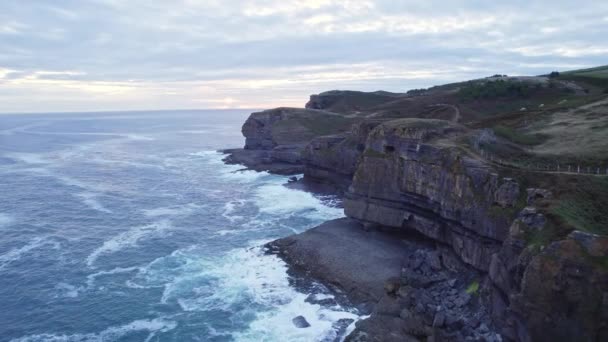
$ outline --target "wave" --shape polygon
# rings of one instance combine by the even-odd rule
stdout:
[[[186,216],[194,212],[199,209],[203,208],[204,206],[192,203],[189,204],[178,206],[161,207],[149,209],[143,209],[142,211],[145,216],[150,217],[173,216]]]
[[[142,268],[136,266],[132,267],[119,267],[109,270],[105,271],[101,271],[87,275],[87,279],[86,283],[88,289],[89,288],[95,287],[94,286],[96,279],[100,277],[113,275],[117,274],[133,272],[138,271]]]
[[[160,258],[141,268],[131,282],[138,287],[146,288],[163,286],[164,290],[160,300],[162,304],[176,303],[184,312],[212,312],[218,310],[229,313],[243,325],[239,334],[233,330],[225,331],[209,322],[209,329],[220,335],[230,335],[237,341],[312,341],[331,336],[338,337],[338,329],[335,324],[341,320],[357,321],[359,317],[356,313],[339,306],[329,307],[307,301],[309,295],[299,292],[291,287],[287,273],[287,265],[275,255],[266,255],[262,247],[238,248],[223,255],[214,257],[206,256],[195,248],[174,251],[171,255]],[[302,314],[311,325],[309,329],[300,329],[293,326],[292,319]],[[316,298],[331,298],[330,293],[319,293]],[[265,241],[254,241],[251,245],[259,245]]]
[[[96,198],[98,195],[94,193],[88,192],[83,192],[85,193],[76,194],[75,196],[81,199],[82,199],[83,203],[90,207],[90,208],[101,212],[108,213],[112,213],[112,211],[103,206]]]
[[[6,253],[0,255],[0,271],[4,269],[13,262],[20,260],[23,256],[32,251],[40,248],[44,246],[49,245],[54,249],[59,249],[61,246],[60,242],[54,241],[47,237],[36,237],[22,247],[12,249]]]
[[[18,162],[31,165],[47,164],[52,162],[45,157],[44,158],[44,154],[38,153],[24,153],[26,152],[20,153],[15,152],[13,153],[9,153],[5,154],[5,156]]]
[[[344,217],[343,209],[326,205],[327,199],[324,200],[304,191],[286,188],[281,181],[274,184],[268,184],[258,187],[255,192],[254,199],[256,204],[259,208],[260,212],[280,216],[284,216],[296,214],[301,215],[312,220],[317,220],[321,221]]]
[[[235,210],[236,210],[241,207],[245,204],[245,200],[233,200],[224,204],[222,215],[223,217],[227,219],[232,223],[239,221],[244,219],[244,216],[240,215],[234,215]]]
[[[0,213],[0,227],[3,227],[11,225],[15,220],[13,216],[4,213]]]
[[[31,335],[14,339],[10,342],[87,342],[110,341],[115,341],[135,332],[146,331],[150,333],[145,341],[151,340],[156,334],[171,331],[177,327],[177,322],[160,318],[148,320],[136,320],[130,323],[123,325],[110,327],[98,333],[64,335],[54,334],[43,334]]]
[[[93,251],[86,259],[87,266],[92,267],[98,258],[102,255],[115,253],[126,248],[136,246],[140,240],[150,235],[159,234],[171,228],[172,226],[168,220],[162,220],[143,226],[135,227],[125,232],[119,234],[106,241],[98,248]]]
[[[68,283],[60,282],[55,287],[56,293],[55,298],[63,297],[66,298],[74,298],[78,297],[80,293],[83,289],[82,287],[77,287]]]

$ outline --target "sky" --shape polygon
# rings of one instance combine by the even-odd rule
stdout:
[[[302,107],[310,94],[335,89],[403,91],[497,74],[529,75],[608,64],[608,1],[513,0],[507,1],[473,0],[375,0],[199,0],[0,0],[0,112],[40,112],[218,108],[268,108],[280,106]]]

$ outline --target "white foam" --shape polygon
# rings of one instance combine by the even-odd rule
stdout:
[[[119,267],[106,271],[101,271],[91,274],[90,273],[87,277],[86,285],[87,283],[87,288],[92,288],[97,278],[110,275],[133,272],[140,270],[140,268],[135,266],[136,267]]]
[[[216,165],[223,165],[234,170],[239,170],[243,166],[225,164],[222,160],[226,155],[217,151],[209,150],[207,151],[200,151],[187,154],[192,157],[202,158],[204,160],[209,164]]]
[[[14,152],[16,153],[10,153],[6,154],[7,157],[16,161],[19,162],[27,164],[35,165],[42,164],[50,164],[48,163],[52,162],[45,158],[42,154],[32,153],[18,153]]]
[[[116,341],[126,336],[131,333],[141,331],[146,331],[150,333],[146,340],[150,340],[155,334],[170,331],[177,327],[177,323],[172,321],[160,318],[149,320],[136,320],[130,323],[120,326],[110,327],[98,333],[64,335],[54,334],[43,334],[31,335],[11,340],[13,342],[87,342]]]
[[[0,213],[0,227],[3,227],[11,225],[15,220],[13,216],[4,213]]]
[[[254,315],[255,319],[250,324],[246,331],[238,333],[214,330],[216,334],[230,334],[237,341],[313,341],[338,335],[331,326],[340,319],[359,319],[357,315],[338,306],[328,307],[307,302],[308,295],[298,292],[290,286],[286,264],[275,255],[266,255],[261,247],[234,249],[223,255],[212,257],[203,257],[195,248],[175,251],[170,255],[158,259],[140,270],[132,282],[142,287],[165,286],[160,303],[176,303],[186,312],[219,310],[233,312],[235,304],[239,307],[244,303],[249,303],[246,315]],[[301,315],[312,325],[306,329],[295,328],[291,319]],[[331,294],[320,294],[318,298],[330,298]],[[255,241],[256,246],[263,241]]]
[[[83,203],[95,210],[106,213],[112,213],[112,211],[106,208],[98,201],[96,197],[98,196],[97,194],[89,192],[83,192],[85,193],[76,194],[75,196],[81,199],[82,199]]]
[[[103,243],[100,247],[95,250],[86,258],[86,262],[89,267],[92,267],[99,256],[106,254],[111,254],[129,247],[137,246],[138,241],[148,236],[160,234],[172,227],[168,220],[161,220],[151,224],[132,228],[111,238]]]
[[[313,300],[317,301],[321,301],[329,299],[334,299],[335,297],[334,295],[328,294],[318,293],[320,294],[314,294],[312,297]]]
[[[177,206],[161,207],[149,209],[143,209],[142,211],[146,217],[150,217],[173,216],[186,216],[190,214],[203,207],[203,206],[192,203],[186,204],[188,205]]]
[[[223,210],[222,215],[222,216],[229,220],[229,221],[233,223],[244,219],[244,217],[240,215],[235,215],[233,214],[237,208],[241,207],[245,204],[245,200],[235,200],[225,203]]]
[[[296,213],[310,219],[327,220],[344,217],[343,209],[328,206],[320,199],[307,192],[288,188],[280,184],[274,184],[269,184],[258,187],[255,192],[255,201],[261,212],[270,214],[284,216]]]
[[[25,245],[19,248],[12,249],[6,253],[0,255],[0,270],[2,270],[9,265],[9,264],[22,258],[22,256],[34,250],[42,247],[46,245],[52,245],[52,248],[57,249],[61,248],[59,242],[51,240],[46,237],[36,237],[29,242]]]
[[[155,138],[138,134],[125,134],[126,137],[131,140],[138,141],[151,141],[156,140]]]
[[[79,294],[82,289],[81,287],[77,287],[73,285],[67,283],[61,282],[56,285],[55,288],[57,292],[55,296],[56,298],[59,297],[76,298]]]
[[[240,167],[236,170],[225,169],[221,176],[224,180],[229,181],[241,183],[251,183],[258,182],[262,178],[270,176],[269,172],[260,172],[252,170],[244,170]]]

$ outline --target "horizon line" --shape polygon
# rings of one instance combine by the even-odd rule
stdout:
[[[210,111],[214,110],[223,111],[248,110],[264,110],[269,108],[257,108],[253,107],[249,108],[237,108],[203,108],[162,109],[141,109],[119,110],[85,110],[81,111],[73,110],[66,111],[32,112],[0,112],[0,115],[25,115],[48,114],[91,114],[114,113],[139,112],[160,112],[175,111],[179,112],[192,111]]]

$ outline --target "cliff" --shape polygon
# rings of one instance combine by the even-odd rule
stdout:
[[[305,147],[313,138],[333,133],[346,131],[354,121],[354,119],[343,115],[320,110],[316,110],[280,107],[279,108],[252,113],[242,127],[242,132],[246,139],[244,149],[224,150],[229,154],[224,160],[228,163],[243,164],[252,169],[260,171],[269,171],[281,174],[295,174],[302,173],[304,169],[302,158],[302,153]]]
[[[526,341],[580,340],[591,341],[608,340],[608,218],[606,213],[608,182],[601,165],[608,162],[606,96],[591,83],[576,83],[568,79],[494,77],[403,94],[333,91],[311,96],[305,110],[279,109],[253,114],[243,127],[247,152],[263,153],[269,164],[282,162],[296,167],[308,180],[336,185],[344,197],[344,212],[354,223],[335,223],[271,245],[289,264],[346,291],[355,299],[375,302],[370,318],[359,323],[348,340],[462,340],[466,338],[491,340]],[[378,259],[363,260],[374,248],[393,250],[387,260],[403,259],[400,272],[384,267],[382,278],[394,273],[384,294],[378,292],[379,280],[372,284],[353,273],[363,263],[383,263]],[[416,233],[427,241],[421,245],[399,235]],[[376,236],[359,232],[345,233],[349,229],[390,232]],[[384,242],[393,239],[406,243],[402,250]],[[331,245],[321,241],[331,235]]]

